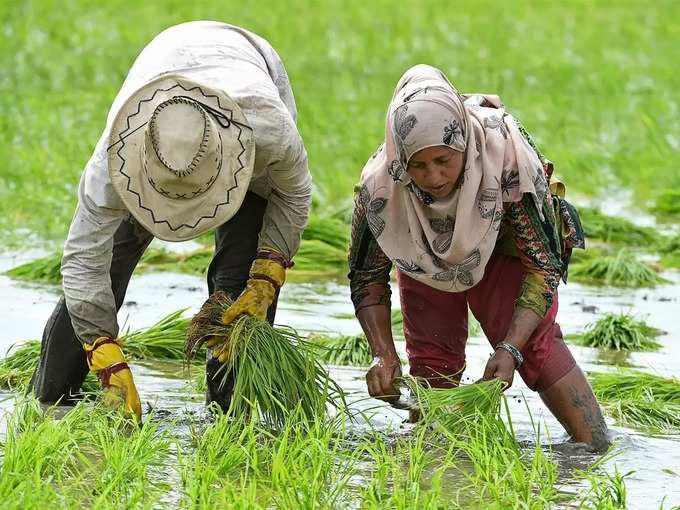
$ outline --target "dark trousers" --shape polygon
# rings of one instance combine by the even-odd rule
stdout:
[[[72,403],[75,398],[88,371],[85,355],[82,344],[75,335],[63,296],[57,304],[44,329],[39,364],[32,378],[31,387],[36,397],[43,403]],[[261,229],[264,212],[267,204],[267,200],[248,192],[238,212],[215,231],[215,252],[208,269],[207,276],[209,295],[218,290],[226,292],[232,299],[236,299],[246,285],[250,267],[257,253],[258,235]],[[115,234],[110,276],[117,309],[122,305],[130,278],[138,262],[151,241],[154,237],[131,217],[121,223]],[[229,404],[234,381],[233,375],[227,379],[226,384],[218,384],[223,375],[214,376],[219,367],[218,363],[207,353],[206,372],[208,380],[207,403],[215,402],[226,411]],[[268,312],[268,320],[273,323],[276,307],[276,298]]]

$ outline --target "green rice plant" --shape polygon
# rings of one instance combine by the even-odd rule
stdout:
[[[318,354],[317,355],[324,363],[345,366],[368,366],[372,362],[373,358],[368,341],[363,334],[357,335],[344,335],[332,336],[317,334],[308,337],[308,341]]]
[[[659,249],[661,256],[661,264],[666,267],[680,269],[680,234],[676,234],[676,235],[666,240]]]
[[[359,494],[361,501],[359,507],[367,510],[392,509],[429,509],[460,508],[455,499],[458,489],[447,491],[443,484],[457,462],[447,449],[428,443],[428,431],[424,428],[417,428],[411,436],[399,437],[395,441],[375,432],[367,436],[356,448],[361,454],[367,467],[366,480],[360,487]]]
[[[625,314],[607,313],[596,322],[586,326],[586,330],[581,334],[568,337],[574,340],[579,344],[595,348],[610,349],[620,351],[648,351],[660,349],[661,344],[654,339],[665,332],[647,324],[644,320]]]
[[[680,191],[676,190],[666,190],[656,197],[655,205],[652,207],[652,211],[663,220],[668,221],[677,220],[680,216]]]
[[[627,250],[621,249],[616,256],[606,256],[575,264],[570,269],[569,274],[572,280],[588,284],[635,288],[646,287],[653,287],[659,284],[669,283],[669,281],[661,277],[647,265],[639,261],[634,254]]]
[[[22,280],[48,284],[60,284],[62,280],[61,271],[61,263],[62,253],[59,252],[24,263],[5,272],[10,277],[18,280]]]
[[[198,275],[204,275],[207,271],[214,254],[213,248],[203,248],[187,253],[178,253],[162,249],[150,248],[145,251],[136,269],[141,272],[146,271],[162,271],[177,272]]]
[[[186,309],[182,309],[169,314],[150,327],[130,332],[129,330],[121,336],[124,346],[124,351],[130,359],[184,359],[184,343],[190,318],[181,317]],[[25,391],[38,362],[40,354],[40,341],[30,340],[10,349],[0,363],[0,387],[20,392]],[[82,387],[82,392],[90,392],[95,391],[100,387],[94,375],[88,374]]]
[[[280,428],[299,403],[303,415],[310,419],[325,413],[328,404],[338,409],[344,408],[344,394],[315,356],[315,350],[290,327],[274,327],[267,322],[250,316],[241,316],[228,326],[222,325],[221,318],[224,311],[232,302],[224,292],[216,292],[206,302],[193,320],[187,333],[185,352],[190,359],[198,347],[211,336],[227,338],[225,350],[227,357],[223,365],[221,384],[225,382],[230,373],[236,374],[235,383],[229,411],[232,416],[244,416],[254,413],[269,425]]]
[[[497,379],[482,381],[473,384],[459,385],[452,388],[433,388],[419,380],[407,378],[406,383],[415,397],[422,414],[426,422],[435,424],[440,428],[454,434],[468,432],[467,424],[475,422],[481,414],[494,417],[499,416],[505,383]]]
[[[345,508],[346,489],[354,470],[357,454],[349,448],[345,440],[346,431],[341,421],[317,417],[313,420],[299,419],[288,420],[282,429],[274,432],[264,426],[253,417],[249,419],[220,416],[203,432],[194,433],[192,449],[179,449],[178,464],[182,482],[182,496],[183,508],[193,509],[216,508]],[[298,408],[294,413],[303,412]]]
[[[594,239],[610,243],[623,244],[636,247],[648,248],[650,245],[654,245],[660,240],[660,236],[654,228],[639,226],[626,219],[613,216],[606,215],[597,209],[585,207],[579,207],[578,211],[587,238]]]
[[[613,372],[597,372],[588,374],[594,392],[598,400],[606,412],[624,425],[653,431],[668,432],[672,433],[680,430],[680,381],[675,378],[667,378],[635,370],[626,369]]]
[[[330,246],[337,248],[346,252],[349,245],[349,226],[346,222],[334,217],[323,217],[312,214],[304,231],[302,236],[303,242],[315,240],[321,241]]]
[[[343,248],[339,248],[318,239],[304,240],[301,244],[298,252],[293,259],[294,265],[290,273],[295,276],[308,276],[341,275],[347,271],[347,250]]]
[[[591,471],[583,474],[584,477],[590,484],[588,491],[583,495],[578,508],[583,510],[587,509],[592,510],[615,510],[628,508],[627,503],[627,491],[624,479],[635,472],[631,471],[622,475],[616,466],[613,474],[605,473],[596,473]]]
[[[4,508],[36,509],[49,507],[70,508],[150,508],[157,504],[167,486],[153,471],[166,460],[169,444],[165,433],[159,432],[154,420],[148,420],[140,427],[132,427],[124,417],[116,413],[111,413],[96,405],[80,403],[59,419],[52,411],[43,412],[37,402],[31,399],[18,404],[7,420],[7,433],[2,448],[2,459],[0,465],[0,495]]]
[[[41,343],[37,340],[28,340],[18,345],[10,347],[4,358],[0,360],[0,388],[4,388],[19,393],[26,393],[32,376],[38,364],[40,355]],[[86,377],[81,388],[82,393],[92,393],[98,391],[99,387],[99,383],[97,379],[93,374],[89,373]]]
[[[151,326],[134,331],[127,331],[121,337],[124,347],[124,352],[133,359],[184,359],[184,345],[187,331],[191,318],[182,316],[187,308],[178,310],[167,315]]]
[[[9,348],[4,357],[0,362],[0,388],[4,388],[15,391],[24,392],[27,388],[33,373],[37,365],[40,354],[41,342],[36,340],[30,340],[18,345],[14,345]]]

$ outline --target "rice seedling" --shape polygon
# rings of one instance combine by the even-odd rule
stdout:
[[[634,473],[631,471],[622,475],[616,466],[613,474],[603,473],[587,472],[582,475],[590,484],[588,491],[583,495],[579,505],[580,509],[601,510],[615,510],[628,508],[627,503],[627,491],[624,479]]]
[[[228,339],[225,349],[227,358],[223,366],[221,383],[224,384],[230,373],[237,374],[229,411],[233,416],[242,416],[254,413],[270,425],[280,428],[299,403],[303,415],[310,419],[325,414],[327,403],[336,408],[344,408],[344,398],[342,390],[330,377],[315,355],[314,349],[291,328],[274,327],[265,321],[248,316],[241,316],[228,326],[222,325],[221,318],[224,311],[232,302],[224,292],[216,292],[206,302],[192,322],[187,334],[185,353],[189,359],[204,341],[213,335]]]
[[[21,344],[10,347],[5,356],[0,362],[0,388],[6,388],[13,391],[24,392],[28,386],[32,375],[36,367],[40,353],[40,342],[36,340],[30,340]]]
[[[135,271],[141,272],[146,271],[165,271],[201,275],[205,274],[212,259],[214,252],[212,248],[203,248],[187,253],[182,253],[172,252],[162,249],[150,248],[145,251]]]
[[[151,326],[130,332],[129,330],[121,336],[125,352],[131,359],[184,359],[184,345],[187,331],[191,318],[182,316],[187,309],[181,309],[167,315]]]
[[[0,468],[0,495],[4,508],[38,509],[53,506],[64,508],[149,508],[158,502],[162,493],[168,487],[154,473],[154,469],[166,459],[169,443],[164,434],[159,432],[153,420],[148,420],[140,427],[131,427],[125,418],[117,414],[107,413],[102,407],[80,403],[58,420],[51,411],[43,412],[36,400],[26,400],[18,405],[8,418],[6,439],[3,444]]]
[[[334,217],[322,217],[312,214],[302,236],[303,242],[306,241],[318,240],[330,246],[346,251],[349,245],[349,226],[346,222]]]
[[[659,241],[660,236],[655,229],[648,227],[641,227],[623,218],[606,215],[597,209],[585,207],[579,207],[578,210],[586,236],[590,239],[594,239],[610,243],[621,244],[637,247],[647,248],[651,245],[655,245]]]
[[[249,419],[220,416],[202,433],[194,433],[193,451],[179,450],[178,463],[182,481],[182,499],[186,508],[322,508],[345,508],[346,488],[354,471],[357,454],[346,446],[344,426],[340,420],[327,420],[320,416],[311,421],[304,419],[289,419],[282,429],[274,433],[253,418]],[[302,413],[301,409],[292,411]]]
[[[666,267],[680,269],[680,234],[676,234],[675,236],[668,239],[659,249],[661,256],[661,264]]]
[[[454,468],[456,460],[447,449],[428,443],[426,428],[419,428],[412,435],[397,439],[393,446],[382,434],[374,433],[365,438],[357,448],[368,462],[366,480],[359,489],[360,508],[374,510],[389,508],[399,509],[416,508],[431,509],[460,508],[455,498],[459,489],[453,488],[449,491],[444,489],[444,482]]]
[[[644,287],[653,287],[659,284],[669,283],[669,281],[661,277],[647,265],[639,261],[634,254],[627,250],[621,249],[616,256],[608,256],[574,264],[570,269],[570,276],[572,280],[588,284],[635,288]]]
[[[121,336],[126,354],[130,359],[184,359],[184,343],[190,318],[181,317],[186,309],[182,309],[169,314],[150,327],[127,332]],[[10,349],[0,363],[0,387],[19,392],[25,391],[38,362],[40,354],[40,341],[30,340]],[[82,392],[90,392],[95,391],[100,387],[94,375],[89,374],[82,387]]]
[[[331,336],[317,334],[307,337],[311,347],[314,348],[317,355],[324,363],[345,366],[369,366],[373,358],[368,341],[363,334],[357,335],[345,335]]]
[[[468,432],[468,424],[473,423],[482,415],[495,417],[499,416],[505,385],[502,381],[496,379],[448,388],[433,388],[419,380],[407,378],[406,383],[415,397],[419,407],[426,422],[435,424],[440,428],[454,434],[460,434]]]
[[[61,271],[60,272],[62,254],[59,252],[24,263],[5,272],[8,276],[15,279],[47,284],[60,284],[62,280]]]
[[[347,260],[347,253],[346,249],[337,247],[317,239],[302,241],[298,252],[293,260],[295,264],[290,272],[294,276],[308,276],[341,275],[346,272]]]
[[[596,372],[588,374],[594,392],[605,411],[624,425],[656,431],[665,432],[677,432],[680,428],[680,381],[675,378],[667,378],[639,371],[626,369],[607,373]]]
[[[671,221],[678,219],[680,216],[680,191],[676,190],[666,190],[659,195],[656,199],[655,204],[652,208],[652,211],[659,216],[662,220]]]
[[[648,351],[660,349],[661,344],[654,339],[665,332],[651,326],[641,319],[637,319],[630,315],[625,314],[607,313],[596,322],[588,325],[584,333],[567,337],[579,344],[595,348],[601,348],[622,351]]]

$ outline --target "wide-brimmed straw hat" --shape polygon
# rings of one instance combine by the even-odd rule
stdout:
[[[140,87],[123,104],[112,123],[108,153],[108,169],[113,186],[125,205],[141,225],[158,238],[170,241],[180,241],[193,238],[227,221],[238,211],[247,191],[253,170],[255,148],[252,130],[237,103],[225,93],[178,75],[165,75]]]

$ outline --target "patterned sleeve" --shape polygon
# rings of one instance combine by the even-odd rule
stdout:
[[[384,305],[390,307],[391,299],[391,293],[389,282],[392,263],[379,246],[368,225],[365,207],[361,204],[358,192],[355,201],[352,222],[351,240],[348,259],[349,265],[349,272],[348,277],[350,281],[351,298],[356,312],[365,307],[376,305]]]
[[[526,193],[520,202],[506,204],[505,219],[510,227],[519,257],[526,269],[519,296],[515,303],[516,307],[531,309],[541,317],[545,316],[552,305],[553,301],[562,273],[561,246],[556,226],[555,212],[548,192],[542,207],[545,220],[541,220],[532,195]]]

